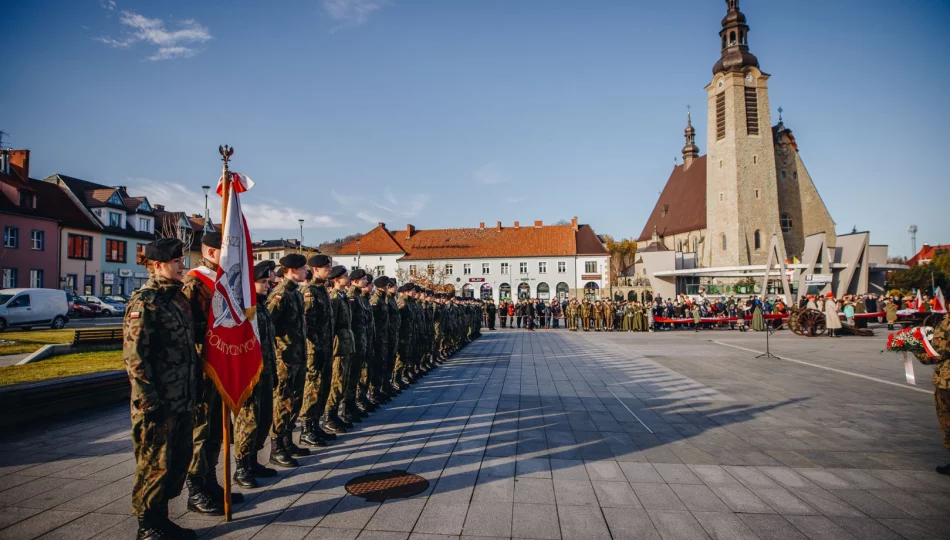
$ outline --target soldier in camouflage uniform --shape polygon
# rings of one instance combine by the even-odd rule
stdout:
[[[251,489],[258,487],[255,477],[276,477],[277,471],[263,466],[257,460],[257,453],[264,447],[273,418],[273,390],[276,371],[276,356],[274,326],[269,311],[265,308],[267,296],[270,289],[270,279],[275,267],[275,262],[270,260],[260,262],[253,267],[258,309],[255,317],[258,328],[262,352],[262,371],[253,393],[248,399],[235,417],[234,428],[234,447],[236,466],[233,478],[236,483],[245,488]]]
[[[401,390],[405,390],[413,382],[409,375],[412,366],[411,362],[413,341],[415,333],[415,319],[412,309],[412,294],[413,286],[410,282],[398,288],[398,297],[397,302],[400,324],[398,347],[394,365],[394,372],[393,381]]]
[[[444,334],[446,327],[444,320],[446,315],[444,300],[444,294],[437,293],[433,295],[432,307],[433,317],[433,323],[432,327],[433,339],[431,343],[430,353],[431,361],[439,365],[444,362],[441,352],[443,343],[445,338]]]
[[[334,332],[332,352],[333,356],[329,390],[327,399],[324,409],[323,423],[326,430],[332,433],[344,433],[346,429],[352,428],[352,424],[341,420],[337,412],[344,396],[344,375],[350,368],[351,358],[355,351],[355,346],[351,323],[351,312],[350,303],[346,296],[346,290],[351,282],[344,266],[334,266],[328,276],[333,288],[330,294]]]
[[[331,259],[325,255],[319,254],[312,257],[307,261],[312,273],[312,278],[304,292],[305,315],[308,337],[308,355],[307,370],[301,416],[305,420],[300,439],[301,443],[319,447],[326,446],[327,441],[335,440],[337,436],[320,428],[319,421],[323,413],[329,390],[332,371],[333,315],[327,281],[331,268]]]
[[[399,344],[399,335],[401,322],[398,303],[396,298],[398,293],[395,278],[390,278],[387,287],[387,301],[389,326],[387,355],[384,375],[384,379],[387,391],[391,396],[397,395],[401,392],[401,388],[394,381],[394,377],[395,361]]]
[[[168,501],[179,495],[182,489],[191,456],[195,398],[199,366],[190,304],[181,292],[183,270],[181,242],[175,239],[160,239],[145,246],[138,262],[147,266],[150,277],[145,285],[133,294],[126,308],[123,329],[123,358],[131,385],[131,416],[133,447],[136,463],[132,493],[132,509],[138,520],[137,540],[158,540],[170,538],[196,538],[194,531],[180,528],[168,519]]]
[[[216,469],[223,442],[222,409],[223,403],[212,379],[202,371],[196,398],[194,417],[193,453],[186,482],[189,494],[187,506],[189,510],[206,515],[223,515],[223,489],[217,481]],[[184,279],[182,291],[189,302],[194,320],[197,352],[201,355],[208,324],[208,316],[220,257],[221,237],[220,232],[209,232],[202,236],[202,264],[188,272]],[[244,497],[239,493],[232,493],[232,502],[239,502]]]
[[[346,293],[350,308],[351,318],[351,327],[355,346],[348,370],[344,372],[344,398],[340,415],[343,420],[350,423],[358,423],[369,414],[358,405],[357,393],[359,380],[363,365],[366,359],[370,339],[374,333],[371,327],[372,321],[372,310],[364,296],[363,291],[368,282],[365,271],[357,268],[350,272],[350,286]]]
[[[370,303],[373,313],[375,333],[374,348],[366,374],[366,383],[368,387],[367,399],[376,407],[390,400],[387,373],[390,339],[389,303],[387,290],[390,279],[386,276],[379,276],[373,281],[374,291],[370,299]]]
[[[944,446],[950,451],[950,316],[945,316],[941,322],[936,326],[931,343],[939,356],[930,359],[926,354],[916,354],[917,358],[924,364],[934,365],[934,373],[932,381],[935,388],[935,404],[938,421],[944,436]],[[936,467],[937,472],[944,475],[950,475],[950,464]]]
[[[297,447],[292,440],[292,434],[301,408],[307,363],[307,344],[304,299],[298,284],[306,279],[306,259],[300,254],[292,253],[279,260],[284,277],[269,295],[267,305],[273,319],[277,346],[277,385],[274,391],[274,417],[271,433],[271,452],[270,463],[287,468],[299,465],[294,457],[306,456],[310,454],[309,450]]]

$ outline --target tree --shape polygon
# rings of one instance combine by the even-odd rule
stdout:
[[[610,255],[609,268],[610,272],[609,281],[611,285],[618,285],[622,272],[634,263],[637,247],[637,243],[632,239],[627,239],[615,240],[611,235],[604,235],[607,250]]]
[[[413,273],[403,268],[398,268],[395,277],[400,283],[410,282],[424,288],[443,293],[454,292],[456,288],[447,282],[450,276],[447,272],[445,265],[428,264],[424,269],[420,269],[417,265],[417,271]]]
[[[332,255],[338,252],[341,247],[361,237],[363,233],[354,233],[341,238],[329,241],[326,241],[318,245],[317,248],[321,253],[328,255]]]
[[[946,290],[950,273],[950,253],[943,251],[938,251],[929,263],[918,265],[906,270],[899,270],[888,273],[887,279],[888,287],[908,291],[912,289],[916,289],[924,291],[928,294],[932,293],[932,287],[936,286]]]

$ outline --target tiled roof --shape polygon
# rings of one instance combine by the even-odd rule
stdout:
[[[37,204],[36,215],[59,221],[63,226],[87,230],[100,230],[99,225],[89,218],[86,213],[71,200],[63,188],[56,184],[31,179],[30,183],[36,194]]]
[[[950,245],[923,245],[919,252],[909,259],[906,264],[911,267],[918,265],[922,261],[927,261],[932,260],[937,250],[950,251]]]
[[[360,252],[365,254],[388,253],[405,253],[404,260],[460,259],[471,258],[565,256],[584,254],[608,255],[606,250],[588,225],[579,225],[575,232],[573,225],[563,225],[503,227],[444,229],[414,230],[409,234],[407,230],[389,231],[381,224],[360,239]],[[356,255],[356,240],[341,248],[339,255]]]
[[[299,240],[290,240],[280,239],[278,240],[263,240],[252,243],[252,249],[257,251],[264,250],[298,249],[299,245]],[[304,246],[303,249],[308,252],[319,253],[319,251],[314,247],[310,247]]]
[[[391,233],[386,229],[384,224],[380,223],[377,227],[360,237],[358,241],[353,241],[341,247],[334,255],[356,255],[358,250],[361,254],[401,254],[406,252],[399,243],[395,241]]]
[[[706,228],[706,156],[701,156],[694,161],[687,170],[684,165],[679,165],[674,168],[641,234],[637,240],[646,241],[651,239],[655,226],[657,234],[664,236]]]

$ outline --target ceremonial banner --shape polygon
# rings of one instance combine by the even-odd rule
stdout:
[[[933,303],[933,312],[947,312],[947,306],[945,298],[941,288],[937,286],[936,292],[934,296]]]
[[[239,195],[254,186],[247,176],[237,173],[229,173],[230,181],[226,193],[224,177],[220,178],[216,192],[226,200],[226,215],[221,229],[222,243],[219,266],[214,282],[208,329],[204,342],[205,372],[213,379],[224,402],[230,410],[236,413],[253,391],[262,370],[262,352],[256,318],[256,293],[254,287],[251,239],[241,208]]]

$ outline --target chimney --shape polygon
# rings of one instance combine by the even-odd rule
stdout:
[[[519,221],[514,221],[514,228],[518,229],[520,225]]]
[[[497,221],[496,224],[496,231],[499,231],[499,233],[502,229],[502,223],[501,221]]]
[[[384,222],[378,222],[378,227],[384,229],[385,229],[386,226]]]
[[[479,224],[479,228],[482,229],[486,228],[485,227],[485,223],[484,222],[480,222]]]
[[[571,222],[572,229],[576,232],[579,228],[578,221],[578,217],[574,216]]]
[[[124,193],[127,194],[127,187],[125,186],[114,186],[115,188]]]
[[[409,239],[413,235],[415,231],[415,227],[411,224],[407,224],[406,231],[406,239]]]
[[[542,220],[535,220],[534,223],[535,228],[539,228],[542,227]]]
[[[205,217],[203,215],[199,214],[193,214],[192,217],[197,219]]]
[[[165,209],[164,205],[159,204],[155,204],[157,205],[154,205],[154,210],[159,212],[163,212]]]
[[[14,172],[23,180],[28,181],[29,177],[29,164],[30,150],[9,150],[7,153],[7,158],[9,166],[7,170],[8,174],[11,170]]]

